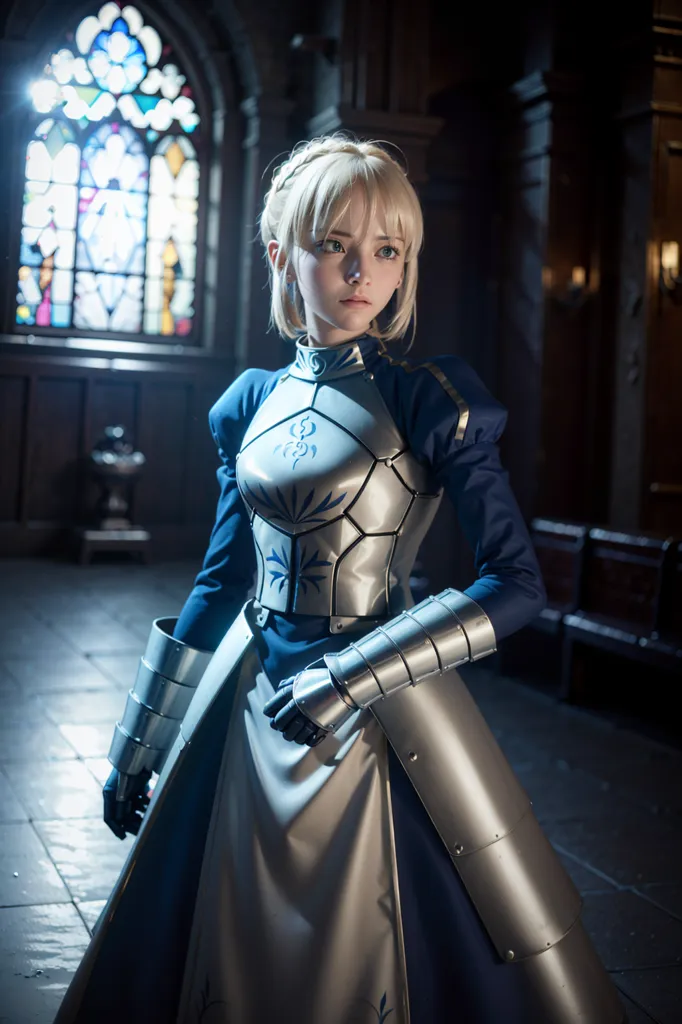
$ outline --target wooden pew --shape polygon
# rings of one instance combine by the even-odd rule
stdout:
[[[682,674],[682,634],[679,605],[682,589],[679,544],[668,538],[633,532],[623,532],[594,528],[589,530],[585,549],[578,609],[563,616],[562,699],[577,702],[585,699],[587,683],[586,675],[589,648],[595,648],[667,671]]]
[[[531,536],[546,588],[548,603],[546,607],[532,624],[533,628],[557,637],[561,632],[564,615],[577,609],[580,595],[585,541],[588,531],[587,525],[550,519],[536,518],[531,522]]]
[[[530,625],[504,640],[500,646],[500,670],[506,674],[536,677],[550,688],[558,687],[561,674],[563,619],[566,613],[577,610],[579,599],[585,542],[589,527],[585,524],[546,518],[534,518],[530,526],[530,533],[547,592],[548,605]]]

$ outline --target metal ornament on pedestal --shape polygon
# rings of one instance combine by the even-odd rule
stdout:
[[[103,489],[96,508],[98,522],[96,527],[79,530],[80,543],[79,560],[81,564],[86,563],[95,551],[115,551],[139,553],[146,562],[149,556],[150,533],[142,527],[134,525],[128,515],[134,486],[142,472],[146,462],[145,454],[135,449],[123,425],[106,426],[103,436],[91,451],[89,459],[89,473]]]

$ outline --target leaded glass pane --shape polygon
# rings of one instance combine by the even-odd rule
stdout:
[[[51,257],[39,268],[20,267],[17,294],[17,323],[46,328],[51,326],[60,327],[69,325],[73,284],[73,276],[70,271],[54,270]]]
[[[80,22],[71,43],[54,50],[42,78],[32,84],[31,94],[36,111],[52,114],[40,122],[26,151],[26,179],[18,290],[17,321],[27,324],[171,335],[188,333],[192,326],[198,213],[199,167],[196,150],[187,136],[200,126],[192,91],[171,52],[135,6],[108,2]],[[151,163],[147,152],[156,144]]]
[[[74,326],[83,329],[124,331],[138,333],[141,329],[143,277],[108,274],[97,274],[80,270],[76,275],[74,307]]]
[[[143,273],[145,236],[146,196],[107,189],[97,190],[89,189],[81,190],[78,251],[78,268],[115,272]]]

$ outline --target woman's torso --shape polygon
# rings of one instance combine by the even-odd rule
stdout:
[[[328,618],[328,631],[334,635],[394,616],[413,603],[408,581],[419,546],[433,519],[442,495],[425,466],[415,457],[395,423],[363,359],[360,345],[351,344],[332,349],[298,349],[297,358],[256,412],[244,436],[238,456],[236,479],[250,515],[258,564],[257,599],[264,608],[285,617],[311,616]]]

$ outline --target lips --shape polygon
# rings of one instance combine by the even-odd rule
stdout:
[[[368,305],[372,303],[367,299],[363,298],[352,297],[345,300],[340,300],[345,304],[356,306]]]

